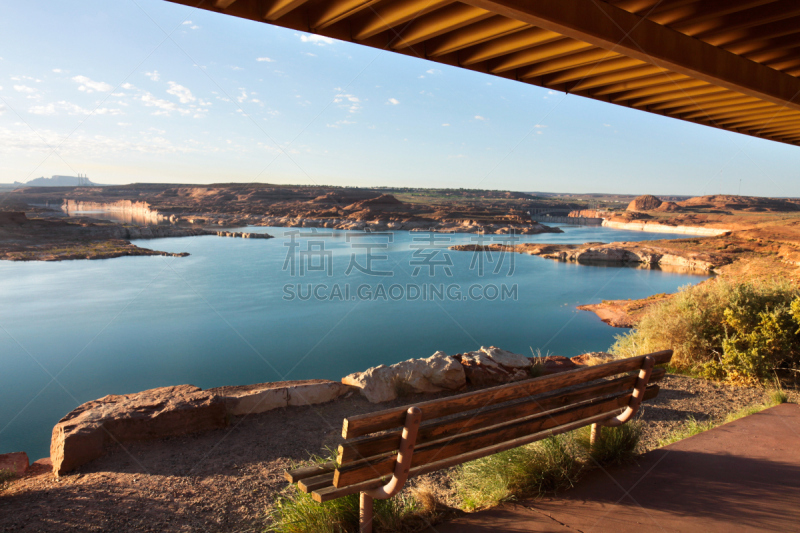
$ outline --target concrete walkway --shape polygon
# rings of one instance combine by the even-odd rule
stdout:
[[[576,532],[637,533],[655,531],[671,532],[800,531],[800,405],[783,404],[643,455],[631,466],[591,471],[579,481],[577,487],[554,499],[527,500],[468,515],[430,529],[425,533]]]

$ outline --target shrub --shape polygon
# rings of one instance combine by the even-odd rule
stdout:
[[[16,476],[13,471],[6,469],[0,469],[0,491],[5,490],[10,481],[14,479]]]
[[[280,496],[269,515],[271,524],[266,530],[278,533],[356,533],[359,528],[359,496],[355,494],[322,503],[315,502],[310,495],[302,492],[293,485]],[[408,520],[419,515],[420,505],[412,496],[402,493],[386,500],[373,500],[373,524],[375,532],[394,533],[405,531],[405,525]]]
[[[531,444],[502,452],[480,459],[466,463],[459,467],[455,475],[454,484],[465,509],[470,510],[491,506],[524,494],[533,494],[538,495],[570,487],[575,483],[581,466],[575,455],[571,435],[559,435]]]
[[[617,338],[611,350],[616,356],[629,357],[669,348],[676,350],[671,363],[675,368],[710,378],[744,382],[752,382],[767,379],[775,369],[787,365],[797,365],[800,360],[800,290],[785,282],[732,283],[723,279],[717,279],[695,286],[683,287],[673,298],[652,307],[633,331]]]
[[[588,426],[579,430],[578,442],[585,450],[594,463],[603,466],[624,464],[632,461],[636,453],[643,429],[643,423],[639,420],[632,420],[620,426],[601,428],[601,434],[594,446],[590,446],[590,438],[591,428]]]

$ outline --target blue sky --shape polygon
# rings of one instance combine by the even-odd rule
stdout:
[[[741,194],[772,196],[800,196],[800,148],[695,125],[422,60],[176,5],[160,0],[33,0],[5,4],[0,28],[0,182],[25,181],[41,176],[82,173],[99,183],[162,182],[208,183],[233,181],[330,185],[492,188],[531,191],[676,194]]]

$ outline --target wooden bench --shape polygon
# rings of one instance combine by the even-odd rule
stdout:
[[[641,402],[657,396],[658,386],[653,383],[663,378],[665,370],[653,366],[670,362],[672,351],[668,350],[489,388],[411,405],[351,417],[344,419],[342,435],[345,440],[339,447],[337,461],[287,471],[284,476],[319,503],[360,492],[360,520],[362,533],[372,532],[372,498],[386,499],[399,492],[408,478],[436,471],[583,427],[592,424],[592,440],[599,434],[599,427],[621,425],[635,415]]]

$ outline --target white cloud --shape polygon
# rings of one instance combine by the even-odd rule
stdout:
[[[41,115],[53,115],[56,113],[55,104],[51,103],[44,106],[34,106],[29,108],[28,112],[32,114]]]
[[[300,41],[314,44],[320,46],[329,45],[333,43],[333,39],[323,36],[315,34],[309,35],[300,35]]]
[[[64,72],[62,70],[58,68],[54,68],[53,70],[52,68],[52,72],[56,73],[60,73]]]
[[[87,109],[73,103],[61,100],[55,103],[50,103],[46,105],[34,106],[27,111],[32,114],[41,115],[56,115],[59,111],[71,115],[108,115],[117,116],[123,114],[122,110],[114,108],[99,108],[92,110]]]
[[[155,70],[152,72],[145,72],[144,74],[148,77],[153,81],[158,81],[160,80],[160,76],[159,71]]]
[[[603,126],[606,127],[611,127],[611,125],[606,123],[604,123]]]
[[[547,128],[548,127],[547,125],[537,124],[533,127],[539,129],[543,128]]]
[[[195,30],[199,29],[201,27],[197,25],[192,25],[190,28],[190,29]]]
[[[443,123],[442,126],[444,127],[448,127],[451,125],[448,123]]]
[[[389,104],[393,105],[397,105],[400,103],[397,99],[393,98],[389,98],[387,102]]]
[[[130,90],[135,88],[132,84],[125,82],[127,83],[123,83],[121,86],[123,89]]]
[[[343,104],[339,107],[347,108],[350,113],[354,113],[361,109],[360,100],[359,98],[351,94],[339,93],[334,98],[333,103]],[[297,97],[301,97],[298,94]]]
[[[168,116],[171,112],[176,111],[185,115],[190,113],[190,111],[179,107],[174,103],[155,97],[154,95],[146,91],[140,98],[145,106],[158,108],[159,109],[152,114],[157,115],[163,115]]]
[[[170,80],[168,83],[170,87],[167,91],[167,93],[178,97],[179,101],[184,104],[189,103],[196,101],[196,98],[194,97],[189,89]]]
[[[85,76],[76,76],[71,79],[79,84],[78,90],[90,93],[95,91],[102,92],[110,92],[114,87],[104,82],[100,82],[94,81]]]
[[[309,52],[304,52],[304,55],[306,55],[310,57],[318,57],[317,54],[316,54]]]
[[[235,65],[230,65],[228,68],[232,69],[230,70],[239,71],[244,70],[243,68]]]
[[[194,23],[190,20],[187,20],[182,23],[184,25],[191,25]]]
[[[117,125],[123,127],[127,127],[133,125],[130,123],[122,122],[118,122]]]
[[[441,72],[439,69],[435,69],[433,68],[428,70],[425,72],[432,75],[437,74],[441,74]]]
[[[241,93],[237,98],[238,103],[242,103],[247,100],[248,96],[247,92],[244,88],[240,88]]]
[[[38,90],[24,85],[13,85],[14,89],[19,92],[29,94],[33,94],[38,92]]]
[[[483,116],[477,115],[474,118],[477,120],[483,121],[486,119]]]
[[[259,57],[255,59],[257,60],[255,61],[262,62],[266,62],[270,63],[275,62],[275,60],[268,57]]]

